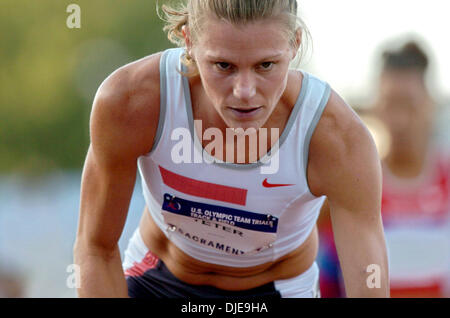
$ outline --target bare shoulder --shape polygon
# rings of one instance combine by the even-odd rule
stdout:
[[[332,91],[330,98],[312,137],[310,144],[308,168],[308,180],[311,192],[318,196],[325,195],[330,199],[336,197],[344,199],[354,191],[359,190],[363,191],[370,187],[377,191],[380,180],[380,162],[375,144],[370,133],[360,118],[345,102],[336,92]]]
[[[141,59],[121,67],[106,78],[100,86],[94,99],[90,120],[90,135],[92,148],[100,152],[116,154],[120,153],[135,157],[148,153],[152,147],[159,117],[160,89],[159,62],[162,54],[158,53]]]

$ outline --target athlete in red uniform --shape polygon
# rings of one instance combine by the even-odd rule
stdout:
[[[428,58],[416,44],[409,43],[397,52],[385,52],[384,57],[384,66],[380,79],[378,97],[375,110],[379,117],[386,125],[392,139],[390,151],[383,162],[383,182],[382,213],[388,247],[392,297],[438,297],[449,296],[448,292],[450,247],[449,217],[450,205],[450,164],[449,157],[433,143],[432,134],[434,111],[434,103],[426,87],[424,77],[428,64]]]
[[[390,272],[391,297],[449,297],[450,243],[449,213],[450,209],[450,157],[433,142],[432,134],[434,111],[434,103],[426,87],[424,79],[429,60],[416,43],[409,43],[397,52],[387,52],[383,54],[384,63],[380,78],[378,95],[374,111],[386,126],[391,137],[390,151],[382,163],[383,171],[382,214],[388,249]],[[320,251],[318,261],[321,271],[321,289],[323,297],[342,297],[342,279],[328,213],[327,203],[325,203],[319,220],[320,238]]]

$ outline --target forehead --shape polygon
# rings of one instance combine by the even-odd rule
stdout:
[[[381,81],[380,85],[381,93],[386,96],[409,97],[413,98],[416,97],[421,96],[425,93],[425,89],[423,81],[420,74],[414,71],[398,70],[400,71],[386,71],[382,74]]]
[[[274,19],[267,19],[236,25],[226,21],[211,18],[206,21],[201,33],[197,38],[197,43],[194,45],[198,45],[206,56],[233,60],[237,59],[241,60],[247,58],[263,58],[286,54],[290,50],[290,45],[286,34],[284,25],[281,22]]]

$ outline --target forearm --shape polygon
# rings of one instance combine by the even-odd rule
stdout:
[[[80,265],[80,280],[79,285],[77,288],[78,297],[113,298],[119,298],[128,297],[128,293],[127,286],[121,263],[120,253],[118,248],[111,254],[102,253],[97,250],[82,247],[78,245],[74,249],[74,256],[75,264]]]
[[[335,233],[336,245],[341,266],[344,279],[346,293],[347,297],[356,297],[360,298],[375,297],[389,297],[389,271],[387,257],[386,247],[383,233],[378,231],[374,232],[363,228],[359,229],[354,228],[353,235],[339,235],[339,233]]]

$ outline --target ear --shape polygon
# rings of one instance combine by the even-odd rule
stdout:
[[[297,53],[300,48],[302,41],[303,32],[302,28],[298,28],[296,31],[295,40],[295,54],[297,54]]]
[[[189,27],[185,25],[184,25],[181,30],[184,38],[187,50],[189,54],[191,54],[192,44]]]

